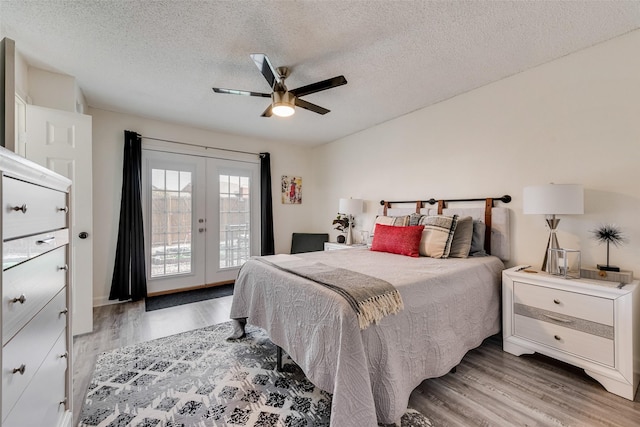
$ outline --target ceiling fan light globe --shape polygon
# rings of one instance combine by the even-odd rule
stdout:
[[[278,103],[280,104],[274,104],[273,108],[272,106],[272,111],[274,115],[281,117],[287,117],[291,116],[295,113],[295,109],[291,106],[283,103]]]
[[[280,117],[289,117],[295,113],[295,97],[288,92],[281,91],[277,91],[272,93],[272,113]]]

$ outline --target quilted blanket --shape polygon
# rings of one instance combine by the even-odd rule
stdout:
[[[500,316],[501,274],[505,264],[493,256],[464,259],[436,259],[424,257],[415,258],[361,249],[295,254],[300,260],[351,270],[389,282],[401,294],[404,309],[362,329],[355,311],[341,295],[306,278],[252,258],[242,268],[235,283],[231,319],[243,319],[266,330],[272,342],[285,350],[317,387],[333,394],[330,423],[332,427],[366,427],[399,422],[407,407],[410,394],[423,380],[444,375],[458,364],[467,351],[480,345],[484,339],[500,331]],[[271,262],[292,258],[289,254],[268,257]]]
[[[402,299],[398,291],[387,281],[351,270],[343,268],[339,268],[316,262],[312,262],[293,256],[289,258],[285,255],[278,257],[261,257],[255,259],[288,272],[313,281],[332,290],[342,296],[347,301],[358,317],[360,329],[366,329],[371,323],[376,323],[389,314],[395,314],[404,308]]]

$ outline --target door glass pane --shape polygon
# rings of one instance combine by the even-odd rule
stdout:
[[[227,174],[219,174],[220,190],[219,196],[220,216],[220,268],[241,267],[248,259],[251,253],[250,240],[250,200],[249,196],[250,186],[250,177]]]
[[[157,277],[188,273],[192,272],[191,258],[192,234],[192,179],[191,172],[159,169],[152,169],[151,238],[151,277]]]

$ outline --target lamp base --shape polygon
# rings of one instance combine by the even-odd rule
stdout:
[[[557,260],[549,260],[549,249],[559,249],[559,246],[556,234],[556,230],[560,220],[555,217],[555,214],[545,219],[549,228],[550,232],[544,256],[544,258],[541,271],[550,272],[557,270]],[[551,261],[552,265],[548,265],[548,261]]]
[[[346,238],[346,245],[350,245],[349,246],[353,244],[352,227],[352,217],[353,216],[349,215],[349,221],[348,230]]]
[[[598,264],[597,266],[598,270],[604,271],[619,272],[620,272],[620,268],[616,266],[606,265],[602,265]]]

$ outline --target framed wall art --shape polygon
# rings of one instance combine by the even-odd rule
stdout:
[[[283,175],[281,182],[281,191],[282,195],[281,199],[283,204],[302,204],[302,178],[300,177]]]

